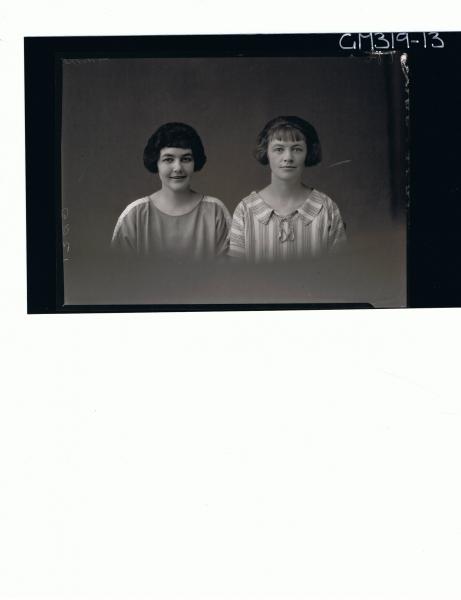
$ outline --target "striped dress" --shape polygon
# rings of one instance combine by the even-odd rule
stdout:
[[[231,228],[229,253],[231,257],[240,258],[258,262],[296,259],[304,257],[312,257],[340,248],[346,241],[345,228],[337,205],[325,194],[312,188],[301,207],[289,215],[280,216],[254,191],[239,203],[235,210]]]

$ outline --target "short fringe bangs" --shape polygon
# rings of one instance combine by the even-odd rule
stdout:
[[[278,140],[286,142],[306,141],[304,134],[298,129],[290,124],[283,124],[275,127],[272,131],[268,132],[268,141]]]

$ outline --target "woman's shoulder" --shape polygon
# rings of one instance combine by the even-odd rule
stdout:
[[[312,190],[308,197],[308,201],[315,203],[321,207],[323,207],[329,211],[337,209],[337,205],[332,199],[332,198],[325,193],[313,187]]]
[[[241,200],[237,206],[241,209],[251,211],[254,207],[259,205],[263,201],[257,191],[253,191]]]
[[[227,210],[227,209],[224,203],[219,199],[215,197],[208,195],[203,195],[202,200],[204,204],[214,205]]]
[[[148,206],[150,202],[150,196],[145,196],[129,203],[120,215],[119,220],[122,220],[132,215],[136,214],[136,212],[144,210]]]
[[[224,213],[228,218],[229,212],[224,202],[217,198],[209,195],[203,195],[202,200],[202,204],[206,207],[208,207],[216,209],[220,212]]]
[[[129,231],[134,232],[137,227],[137,222],[139,218],[143,218],[138,211],[144,211],[149,202],[149,197],[144,197],[129,203],[122,212],[117,220],[113,234],[113,241],[120,230]]]
[[[312,188],[308,198],[324,205],[328,205],[332,203],[333,202],[331,198],[325,193],[315,188]]]

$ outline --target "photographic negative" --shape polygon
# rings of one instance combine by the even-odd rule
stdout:
[[[421,134],[410,100],[412,88],[412,49],[396,48],[391,51],[343,50],[338,44],[339,36],[237,36],[83,39],[50,40],[55,84],[52,90],[54,122],[54,210],[59,232],[48,246],[49,256],[56,241],[56,310],[150,310],[369,306],[376,307],[403,307],[414,304],[407,294],[418,267],[408,268],[414,256],[413,188],[418,188],[421,171],[412,176],[413,139]],[[39,129],[31,102],[25,95],[30,131]],[[26,74],[32,71],[33,58],[26,53]],[[28,157],[38,139],[29,134]],[[35,210],[31,191],[28,199],[29,215]],[[33,180],[35,164],[28,158],[28,171]],[[34,228],[29,217],[29,239],[34,240]],[[30,77],[26,91],[37,89]],[[30,288],[35,280],[29,268]]]

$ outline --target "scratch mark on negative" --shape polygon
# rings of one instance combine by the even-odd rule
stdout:
[[[403,53],[400,58],[400,62],[402,71],[404,75],[406,87],[408,87],[409,83],[409,68],[407,63],[408,57],[407,53]]]
[[[385,51],[379,50],[374,50],[372,51],[366,52],[366,56],[367,55],[369,59],[377,59],[380,64],[383,61],[384,57],[390,56],[391,58],[392,63],[397,52],[394,50]]]
[[[345,164],[352,162],[352,160],[350,159],[345,159],[347,160],[340,161],[332,164],[327,167],[330,168]]]

